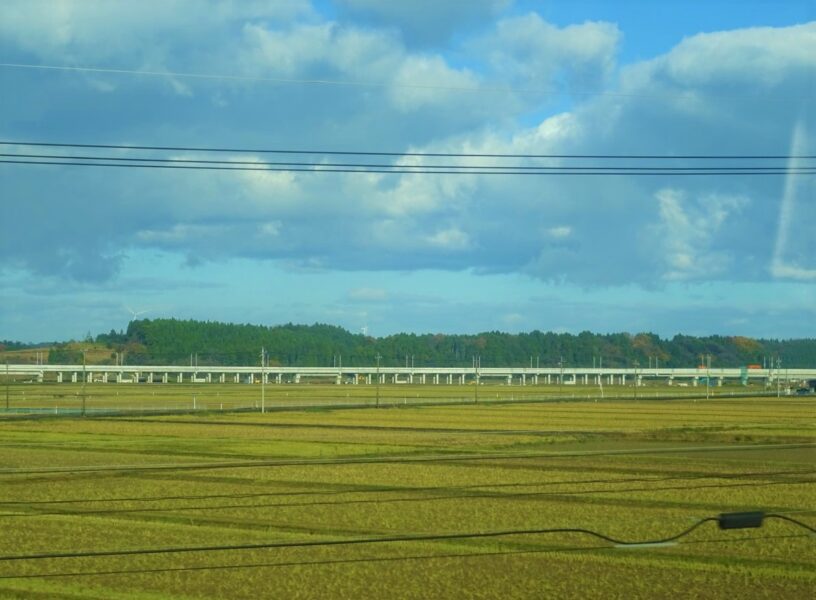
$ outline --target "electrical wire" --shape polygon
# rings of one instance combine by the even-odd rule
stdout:
[[[816,174],[816,169],[760,168],[742,171],[726,170],[704,171],[669,171],[665,170],[647,171],[625,171],[613,170],[573,171],[569,170],[533,171],[508,170],[504,171],[478,170],[431,170],[422,167],[412,168],[400,167],[379,169],[363,168],[324,168],[317,163],[312,167],[263,167],[196,165],[115,163],[63,161],[45,160],[40,161],[2,159],[0,163],[7,164],[96,167],[178,170],[211,171],[280,172],[329,173],[390,174],[489,175],[520,175],[557,176],[570,175],[593,176],[660,176],[664,175],[683,176],[725,176],[746,175],[750,176],[771,175],[805,175]]]
[[[816,534],[816,528],[810,526],[798,520],[782,514],[776,513],[766,513],[764,518],[774,518],[782,520],[790,523],[805,529],[809,531],[813,534]]]
[[[342,163],[308,162],[254,161],[169,158],[97,156],[81,155],[25,154],[0,153],[0,157],[13,158],[83,161],[108,161],[165,164],[194,164],[232,166],[271,167],[315,167],[321,170],[326,168],[383,169],[439,169],[468,171],[480,169],[503,171],[512,170],[539,171],[652,171],[671,172],[698,171],[702,172],[727,170],[737,172],[762,170],[777,171],[781,170],[790,171],[791,169],[779,167],[674,167],[612,166],[608,167],[583,165],[572,166],[488,165],[426,164],[414,165],[378,163]],[[800,168],[795,170],[813,169],[814,167]]]
[[[722,528],[723,519],[730,515],[721,515],[702,518],[689,527],[675,534],[661,538],[633,541],[620,539],[594,530],[573,527],[506,530],[482,532],[471,532],[354,538],[337,540],[312,540],[288,541],[247,544],[128,549],[75,552],[59,552],[13,555],[0,555],[0,562],[10,562],[70,558],[93,558],[119,556],[152,555],[292,548],[347,546],[410,542],[497,538],[515,536],[566,534],[574,534],[593,537],[620,547],[635,546],[656,546],[668,544],[687,536],[704,524],[710,522],[718,522]],[[765,514],[760,513],[760,524],[763,518],[777,518],[816,534],[816,529],[796,519],[775,513]]]
[[[45,65],[14,63],[0,63],[0,67],[10,68],[55,71],[82,72],[121,75],[132,75],[158,77],[168,77],[203,80],[212,80],[319,86],[410,89],[419,89],[464,92],[478,92],[540,94],[548,96],[558,96],[562,95],[577,96],[653,97],[659,97],[654,95],[623,93],[623,92],[570,90],[566,92],[535,88],[522,88],[514,86],[483,85],[477,86],[459,86],[421,83],[407,83],[395,81],[377,81],[330,79],[318,79],[266,77],[247,75],[232,75],[189,72],[155,71],[102,67],[94,67],[59,65]]]
[[[204,546],[180,546],[176,547],[109,550],[78,552],[60,552],[19,555],[0,555],[0,562],[25,561],[62,558],[95,558],[102,557],[188,553],[312,547],[346,546],[407,542],[494,538],[525,535],[577,534],[597,538],[612,544],[623,546],[632,545],[638,546],[666,544],[686,536],[705,523],[719,520],[718,517],[705,517],[681,532],[667,537],[654,540],[628,541],[619,539],[586,528],[548,528],[438,534],[425,534],[400,536],[367,537],[338,540],[309,540],[247,544]]]
[[[699,154],[675,155],[637,154],[589,154],[479,153],[404,152],[380,151],[305,150],[293,149],[262,149],[219,147],[127,145],[119,144],[97,144],[54,142],[41,142],[0,140],[0,145],[9,146],[26,146],[82,148],[113,149],[131,151],[138,150],[174,151],[258,154],[277,154],[369,156],[409,157],[486,158],[523,158],[527,159],[544,158],[569,159],[627,159],[680,160],[695,159],[704,160],[771,160],[816,159],[816,155],[800,155],[790,154],[774,155],[770,154],[760,155]]]
[[[508,85],[486,85],[462,86],[421,83],[410,83],[391,80],[387,81],[365,80],[278,77],[192,72],[158,71],[92,66],[51,65],[2,62],[0,67],[5,68],[106,74],[180,78],[185,79],[288,84],[315,86],[330,86],[350,88],[413,89],[450,91],[456,92],[537,94],[547,96],[568,96],[589,97],[600,96],[624,98],[646,98],[661,99],[665,98],[665,94],[624,92],[601,90],[583,90],[575,89],[561,90],[546,88],[533,88]],[[761,97],[770,102],[788,102],[792,100],[765,94],[752,94],[748,96]],[[746,93],[730,94],[719,92],[716,96],[745,98]],[[673,96],[694,93],[689,91],[672,91]]]

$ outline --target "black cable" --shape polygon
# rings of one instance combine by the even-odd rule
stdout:
[[[653,546],[668,544],[686,536],[707,522],[718,522],[722,528],[724,520],[746,514],[758,516],[758,524],[745,525],[752,528],[761,525],[763,518],[768,516],[784,520],[816,534],[816,529],[799,521],[780,514],[772,513],[767,515],[759,513],[725,513],[718,516],[703,518],[679,533],[659,539],[634,541],[621,540],[599,532],[583,528],[549,528],[439,534],[425,534],[402,536],[388,536],[373,538],[354,538],[341,540],[274,542],[254,544],[223,545],[213,546],[188,546],[146,549],[112,550],[81,552],[61,552],[20,555],[0,555],[0,562],[24,561],[63,558],[91,558],[109,556],[123,556],[168,554],[288,548],[344,546],[404,542],[478,539],[527,535],[578,534],[597,538],[620,547]]]
[[[786,521],[803,528],[809,530],[811,533],[816,534],[816,529],[802,522],[790,517],[781,514],[775,513],[767,513],[763,516],[766,518],[774,518]]]
[[[775,169],[771,168],[746,171],[719,170],[715,171],[688,171],[676,172],[663,170],[657,171],[509,171],[480,171],[411,169],[402,167],[390,169],[323,168],[291,167],[238,167],[193,165],[149,164],[53,161],[12,160],[2,159],[0,163],[9,164],[126,168],[178,170],[268,172],[346,173],[375,174],[432,174],[455,175],[551,175],[612,176],[616,175],[637,176],[654,176],[667,175],[690,176],[713,175],[720,176],[743,175],[801,175],[816,174],[816,169],[807,168],[801,169]]]
[[[22,154],[0,153],[0,157],[15,158],[75,161],[105,161],[166,164],[191,164],[237,166],[248,165],[254,167],[317,167],[321,169],[327,167],[365,169],[444,169],[468,171],[478,169],[505,171],[515,169],[529,171],[651,171],[671,172],[698,171],[704,172],[725,170],[741,172],[746,171],[792,171],[786,167],[761,166],[739,167],[730,166],[716,167],[705,167],[695,166],[691,167],[603,166],[573,166],[569,165],[551,166],[519,165],[481,165],[431,164],[409,165],[386,163],[340,163],[308,162],[255,161],[164,158],[40,154]],[[810,169],[814,167],[797,167],[793,170]],[[46,161],[41,164],[51,164]]]
[[[354,538],[342,540],[277,542],[250,544],[207,546],[190,546],[144,549],[46,553],[25,555],[0,555],[0,562],[23,561],[62,558],[84,558],[110,556],[123,556],[204,552],[313,547],[342,546],[405,542],[493,538],[520,535],[577,534],[591,536],[619,546],[637,546],[666,544],[688,535],[706,522],[718,521],[718,517],[708,517],[700,520],[690,527],[674,535],[655,540],[631,541],[621,540],[596,531],[582,528],[549,528],[442,534],[425,534],[405,536],[389,536],[374,538]]]
[[[111,144],[91,144],[0,140],[0,145],[88,148],[131,150],[184,151],[232,153],[335,155],[360,156],[424,157],[507,158],[550,158],[611,159],[640,159],[671,160],[694,159],[707,160],[711,159],[760,160],[815,159],[816,155],[672,155],[626,154],[619,155],[603,154],[514,154],[401,152],[351,151],[276,149],[261,149],[173,146],[123,145]]]

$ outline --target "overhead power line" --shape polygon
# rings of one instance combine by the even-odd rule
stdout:
[[[26,154],[0,153],[0,157],[26,159],[50,159],[80,161],[104,161],[168,164],[192,164],[259,167],[268,166],[304,167],[373,168],[390,169],[394,168],[417,169],[452,169],[471,170],[478,169],[501,170],[536,170],[549,171],[570,170],[581,171],[604,170],[632,171],[717,171],[726,169],[732,171],[774,170],[791,170],[778,167],[681,167],[663,166],[659,167],[637,166],[614,166],[604,167],[596,165],[562,166],[494,165],[430,164],[413,165],[380,163],[351,163],[252,161],[167,158],[97,156],[79,155]]]
[[[677,155],[643,154],[616,154],[500,153],[464,153],[369,151],[356,151],[316,149],[283,149],[243,148],[187,146],[160,146],[113,144],[97,144],[0,140],[0,146],[24,146],[110,149],[131,151],[136,150],[208,152],[224,153],[269,154],[332,155],[408,157],[449,157],[472,158],[575,159],[622,159],[685,160],[695,159],[704,160],[771,160],[816,159],[816,155],[766,154],[687,154]]]
[[[491,84],[471,85],[450,85],[390,80],[377,80],[280,77],[175,71],[162,71],[92,66],[52,65],[0,62],[0,68],[34,70],[50,72],[91,73],[106,75],[130,75],[146,77],[165,77],[200,80],[268,83],[277,84],[311,86],[331,86],[345,88],[394,89],[414,89],[448,91],[452,92],[505,94],[509,93],[530,94],[558,97],[563,96],[589,97],[600,96],[626,98],[646,98],[663,99],[668,95],[675,97],[695,93],[689,90],[673,90],[667,93],[638,93],[602,90],[559,89],[555,86],[543,88]],[[711,94],[718,97],[759,97],[772,102],[796,102],[810,98],[773,96],[759,93],[751,94],[739,93],[729,94],[721,93]]]
[[[0,163],[11,164],[63,166],[80,167],[103,167],[178,170],[211,171],[287,172],[295,172],[321,174],[326,173],[391,174],[456,175],[477,175],[574,176],[653,176],[667,175],[678,176],[717,176],[802,175],[816,174],[816,168],[800,169],[757,169],[735,170],[728,169],[675,171],[662,169],[658,170],[623,170],[612,168],[608,169],[584,170],[559,169],[547,170],[483,170],[491,167],[464,167],[453,169],[402,166],[376,169],[351,165],[344,168],[323,167],[319,163],[309,167],[262,167],[166,164],[158,163],[148,164],[63,161],[43,160],[15,160],[1,159]]]
[[[464,92],[532,93],[556,96],[564,95],[587,96],[604,95],[626,97],[641,96],[638,94],[631,94],[601,91],[574,91],[564,92],[547,89],[489,85],[462,86],[389,81],[313,78],[293,78],[219,74],[194,72],[140,70],[119,68],[54,65],[42,65],[18,63],[0,63],[0,67],[8,68],[53,71],[158,77],[169,77],[191,79],[265,83],[347,87],[417,89]]]

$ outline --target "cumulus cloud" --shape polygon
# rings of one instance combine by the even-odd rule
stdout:
[[[0,6],[0,34],[20,48],[44,60],[57,60],[71,64],[97,64],[125,58],[129,61],[166,56],[167,36],[180,37],[196,46],[195,39],[205,34],[214,35],[227,23],[251,20],[281,21],[312,14],[309,0],[288,0],[284,2],[266,2],[259,0],[228,1],[190,0],[147,0],[139,2],[110,2],[106,0],[6,0]]]
[[[560,225],[561,226],[551,227],[546,230],[546,235],[551,238],[557,240],[566,239],[572,235],[572,229],[570,226]]]
[[[349,290],[348,294],[348,298],[353,301],[360,302],[381,302],[388,299],[389,295],[387,290],[380,288],[361,287]]]
[[[466,2],[440,2],[436,0],[413,0],[409,2],[384,2],[377,0],[336,0],[335,4],[341,9],[341,16],[367,20],[373,26],[383,26],[399,31],[402,38],[410,44],[429,45],[439,44],[449,39],[454,32],[461,32],[493,18],[511,5],[513,0],[470,0]]]
[[[732,215],[744,209],[748,203],[747,198],[739,197],[710,195],[691,202],[681,190],[668,188],[657,191],[656,197],[658,201],[660,222],[654,228],[654,236],[660,262],[664,269],[662,277],[668,280],[715,278],[722,275],[733,262],[733,256],[726,250],[714,250],[716,237]]]
[[[621,36],[620,32],[614,24],[602,22],[592,22],[560,28],[545,21],[536,12],[522,16],[506,18],[498,22],[495,30],[472,42],[472,48],[486,56],[494,74],[498,76],[506,77],[515,84],[548,89],[556,83],[566,84],[570,90],[582,92],[599,90],[613,71],[617,49]]]
[[[370,86],[271,85],[257,82],[206,84],[229,109],[223,110],[202,99],[205,84],[184,80],[193,96],[157,97],[149,84],[131,82],[127,95],[73,87],[61,96],[73,112],[68,120],[62,107],[23,103],[7,106],[8,138],[25,131],[26,122],[60,122],[67,138],[162,142],[268,148],[531,154],[632,154],[785,153],[796,118],[807,138],[814,135],[813,113],[797,102],[807,91],[816,55],[813,24],[781,29],[742,30],[690,37],[662,57],[620,68],[614,63],[621,32],[612,24],[594,22],[559,28],[532,14],[499,19],[461,43],[459,62],[441,52],[414,48],[392,30],[315,18],[306,8],[292,21],[262,12],[264,4],[234,3],[229,23],[238,36],[214,35],[215,47],[197,59],[188,51],[182,60],[201,71],[213,55],[220,55],[212,69],[224,69],[225,56],[240,75],[378,83]],[[154,172],[5,166],[3,173],[17,231],[4,232],[3,258],[35,272],[115,276],[118,255],[131,249],[155,248],[210,261],[246,257],[281,261],[303,268],[355,270],[469,269],[482,273],[525,273],[544,280],[599,286],[710,279],[755,280],[768,277],[784,184],[780,178],[700,177],[694,178],[640,177],[333,174],[262,172]],[[476,87],[493,82],[545,89],[598,89],[609,92],[590,97],[555,115],[545,110],[550,100],[515,89],[503,96],[452,89]],[[37,21],[57,47],[91,56],[88,45],[105,44],[107,34],[82,33],[78,5],[72,5],[62,34],[60,21]],[[389,162],[379,157],[281,156],[248,152],[231,158],[249,161]],[[786,277],[813,269],[798,233],[791,233],[785,251]],[[130,17],[136,32],[155,17],[125,12],[106,18],[114,30]],[[398,164],[462,163],[460,158],[405,157]],[[516,159],[510,164],[562,166],[565,159]],[[19,78],[21,93],[42,93],[38,80]],[[8,42],[20,56],[33,51],[14,34]],[[172,39],[159,49],[162,61],[176,55]],[[762,93],[757,94],[752,78],[754,63],[762,74]],[[800,198],[812,192],[812,178],[801,180]]]
[[[429,244],[442,250],[466,250],[471,244],[470,238],[467,233],[455,227],[437,231],[425,238]]]

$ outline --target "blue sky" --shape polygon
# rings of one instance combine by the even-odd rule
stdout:
[[[72,338],[125,327],[133,310],[148,318],[171,317],[268,324],[326,322],[378,336],[399,332],[556,331],[639,332],[795,337],[816,337],[816,176],[553,177],[206,172],[84,168],[0,164],[0,339],[35,341]],[[0,8],[0,140],[176,146],[513,154],[816,154],[816,3],[806,0],[782,2],[600,2],[299,0],[259,1],[150,0],[141,2],[7,0]],[[28,146],[4,146],[6,154],[44,152]],[[231,158],[266,160],[249,151]],[[128,71],[43,69],[36,66]]]

